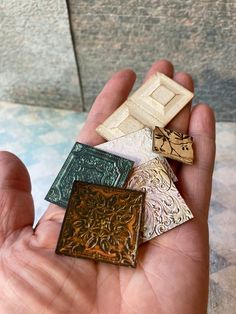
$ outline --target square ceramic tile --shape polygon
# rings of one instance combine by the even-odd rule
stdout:
[[[163,74],[159,73],[156,73],[133,94],[129,97],[127,101],[123,104],[114,112],[101,124],[96,129],[98,133],[106,139],[111,140],[132,132],[136,131],[146,126],[154,129],[156,126],[163,127],[169,123],[178,113],[193,97],[193,93]]]
[[[137,191],[91,184],[75,181],[62,227],[56,251],[57,253],[74,257],[88,258],[97,261],[105,262],[123,266],[127,266],[136,267],[137,253],[144,203],[145,193]]]

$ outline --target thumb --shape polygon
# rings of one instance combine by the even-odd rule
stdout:
[[[26,168],[20,160],[14,155],[10,153],[6,152],[0,152],[0,246],[10,234],[16,230],[21,229],[28,225],[32,226],[34,219],[34,207],[32,198],[31,193],[31,185],[29,175]]]

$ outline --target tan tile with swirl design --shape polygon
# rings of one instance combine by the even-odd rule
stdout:
[[[87,258],[96,261],[111,263],[116,265],[136,267],[137,259],[137,252],[143,212],[144,206],[145,193],[141,191],[136,191],[99,185],[90,184],[82,182],[75,181],[63,223],[56,250],[57,254],[67,255],[72,257]]]
[[[154,159],[133,169],[132,175],[127,183],[126,188],[142,191],[146,191],[145,203],[144,224],[141,233],[142,242],[145,242],[184,223],[193,218],[193,214],[181,196],[175,185],[169,176],[159,159]]]

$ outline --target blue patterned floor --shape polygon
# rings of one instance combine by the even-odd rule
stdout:
[[[15,154],[24,162],[28,169],[31,177],[36,214],[35,221],[37,221],[48,206],[48,202],[43,200],[49,188],[57,173],[69,152],[82,126],[86,116],[85,114],[71,111],[52,109],[48,109],[37,107],[25,106],[14,104],[0,103],[0,150],[6,150]]]
[[[7,150],[12,152],[19,156],[26,165],[29,171],[33,185],[33,196],[35,201],[36,217],[36,222],[48,206],[44,198],[51,184],[62,165],[72,146],[78,133],[82,126],[86,116],[85,114],[63,110],[49,109],[3,103],[0,102],[0,150]],[[213,184],[213,193],[209,218],[211,253],[211,270],[210,281],[209,314],[220,314],[224,313],[231,314],[235,313],[236,305],[236,231],[236,213],[235,209],[236,173],[236,123],[217,123],[217,152],[215,170]]]

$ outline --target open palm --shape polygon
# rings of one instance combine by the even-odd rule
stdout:
[[[195,216],[193,220],[142,245],[139,250],[138,265],[135,270],[86,260],[54,255],[54,252],[65,210],[52,204],[40,221],[35,230],[32,228],[34,213],[30,182],[26,168],[18,158],[7,152],[0,153],[0,265],[0,313],[58,313],[103,313],[123,313],[127,314],[140,313],[205,313],[207,308],[208,286],[208,229],[207,220],[211,188],[211,182],[215,150],[214,116],[211,109],[202,103],[192,110],[189,103],[168,126],[178,131],[187,132],[193,136],[195,145],[195,162],[193,166],[172,164],[179,180],[178,189]],[[123,70],[114,75],[97,98],[79,138],[80,142],[92,145],[102,143],[102,139],[95,131],[96,126],[105,120],[127,97],[135,81],[135,74],[130,70]],[[173,66],[168,62],[163,60],[155,63],[149,71],[147,77],[158,71],[165,73],[187,88],[193,91],[193,83],[191,77],[185,73],[174,74]]]

